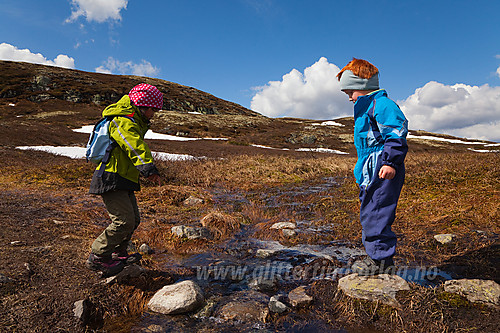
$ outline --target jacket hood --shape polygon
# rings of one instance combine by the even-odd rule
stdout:
[[[103,117],[110,116],[123,116],[130,115],[134,113],[138,113],[140,111],[133,104],[132,106],[130,99],[128,95],[124,95],[119,101],[115,103],[110,105],[103,110],[102,115]]]
[[[131,116],[137,121],[147,126],[150,124],[149,120],[145,118],[137,107],[132,104],[130,99],[128,95],[124,95],[118,102],[110,105],[103,110],[102,115],[103,117],[112,116]]]

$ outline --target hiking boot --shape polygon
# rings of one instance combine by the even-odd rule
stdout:
[[[136,263],[137,263],[142,259],[142,255],[138,253],[128,254],[129,253],[125,250],[121,250],[123,251],[113,252],[112,255],[113,260],[118,260],[122,262],[126,265],[130,265]]]
[[[115,275],[122,271],[125,265],[122,261],[118,260],[114,260],[110,257],[103,256],[99,256],[91,253],[88,258],[86,262],[86,267],[92,270],[102,272],[102,277],[107,277]]]
[[[382,274],[395,274],[395,270],[394,263],[392,258],[381,260],[375,260],[367,256],[365,259],[355,261],[351,267],[352,271],[360,276],[366,276]]]

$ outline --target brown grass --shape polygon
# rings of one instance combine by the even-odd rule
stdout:
[[[134,235],[135,244],[148,243],[161,256],[192,254],[213,250],[215,245],[238,232],[240,224],[249,230],[249,236],[280,241],[284,244],[329,242],[334,239],[359,243],[361,230],[358,220],[358,190],[351,173],[355,158],[338,156],[280,156],[247,155],[187,162],[160,163],[160,169],[168,176],[161,188],[145,182],[138,195],[143,221]],[[399,238],[399,262],[455,266],[464,262],[470,266],[470,277],[498,278],[496,264],[500,214],[500,154],[491,154],[435,152],[431,153],[411,152],[407,159],[407,175],[394,226]],[[35,241],[31,246],[42,246],[47,242],[58,247],[57,253],[75,263],[71,271],[58,272],[33,280],[26,277],[23,283],[31,283],[33,288],[19,295],[21,288],[2,289],[4,306],[2,325],[14,325],[15,320],[27,321],[36,311],[14,312],[14,294],[23,297],[20,306],[34,302],[43,306],[50,296],[53,301],[51,323],[68,305],[57,307],[65,297],[46,284],[55,283],[70,291],[92,286],[92,278],[82,265],[92,240],[108,224],[108,217],[100,198],[86,194],[93,166],[82,161],[75,161],[39,152],[29,152],[3,149],[0,153],[5,166],[0,183],[4,196],[1,207],[5,214],[2,239],[2,245],[19,238]],[[401,299],[404,311],[392,310],[376,304],[351,300],[331,289],[324,291],[338,303],[335,308],[315,303],[305,318],[340,322],[342,327],[362,322],[374,328],[393,331],[424,332],[428,329],[450,331],[492,325],[494,312],[481,308],[477,311],[471,306],[459,307],[460,302],[439,292],[412,286],[412,290]],[[285,239],[280,231],[268,229],[275,222],[300,220],[303,214],[289,207],[266,207],[266,194],[279,193],[281,189],[305,188],[322,181],[325,177],[334,177],[338,184],[322,195],[305,195],[294,198],[311,208],[306,212],[314,225],[331,227],[331,233],[301,233],[294,239]],[[112,291],[123,296],[123,301],[104,297],[100,303],[107,324],[127,313],[132,317],[142,312],[148,294],[137,288],[115,286]],[[48,257],[20,257],[13,247],[0,245],[0,254],[9,261],[4,266],[22,275],[23,263],[29,261],[38,273],[43,265],[51,266]],[[181,224],[204,225],[219,237],[212,240],[182,240],[171,234],[170,227]],[[434,234],[452,232],[457,235],[457,242],[450,246],[441,246],[432,239]],[[206,199],[204,204],[188,207],[181,202],[191,195]],[[146,263],[149,267],[160,268],[162,263],[149,256]],[[76,286],[56,276],[78,276]],[[478,318],[488,318],[484,323],[467,316],[468,310]],[[71,240],[61,244],[61,235],[72,234]],[[52,220],[68,221],[56,229]],[[96,295],[106,294],[105,288],[95,288]],[[243,197],[246,201],[234,203],[234,195]],[[87,295],[80,290],[74,296],[82,298]],[[36,301],[33,297],[42,297],[43,302]],[[285,202],[290,201],[285,197],[278,197]],[[67,323],[72,319],[64,314]],[[228,195],[215,197],[222,192]]]
[[[201,219],[201,225],[209,230],[216,240],[225,239],[232,235],[240,229],[240,223],[233,217],[229,215],[216,210],[208,214]]]

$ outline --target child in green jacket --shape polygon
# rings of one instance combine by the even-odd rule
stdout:
[[[153,116],[163,105],[163,95],[156,87],[144,83],[136,86],[116,103],[109,106],[103,111],[103,117],[112,117],[109,130],[110,136],[114,142],[114,147],[108,159],[99,164],[93,175],[89,193],[101,195],[112,222],[93,243],[90,255],[86,263],[87,267],[93,270],[102,272],[106,276],[114,275],[120,272],[125,265],[137,262],[141,259],[141,255],[137,253],[129,255],[127,251],[127,247],[134,231],[140,223],[140,216],[134,192],[140,190],[139,179],[140,175],[156,183],[160,182],[159,172],[155,166],[151,152],[144,140],[145,135],[149,128],[149,121]]]

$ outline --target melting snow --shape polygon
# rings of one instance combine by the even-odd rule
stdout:
[[[164,134],[158,133],[152,131],[148,131],[145,136],[145,139],[167,140],[172,141],[184,141],[207,140],[227,140],[227,138],[192,138],[182,137]],[[87,125],[77,129],[73,129],[74,132],[89,134],[92,132],[94,125]]]
[[[334,121],[325,121],[321,123],[313,123],[312,126],[334,126],[345,127],[345,125],[338,123]]]
[[[251,146],[264,149],[281,150],[285,151],[290,149],[286,148],[275,148],[262,145],[251,144]]]
[[[296,151],[307,151],[312,152],[329,153],[340,154],[344,155],[348,154],[348,153],[337,150],[332,149],[320,148],[298,148],[300,149],[296,149]]]
[[[31,150],[42,151],[75,159],[84,159],[86,152],[86,148],[82,147],[75,147],[53,146],[20,146],[15,149],[27,150]],[[153,152],[153,156],[158,159],[163,160],[168,160],[172,161],[197,159],[193,155],[182,154],[175,154],[159,152]]]
[[[336,150],[323,148],[300,148],[295,150],[295,151],[302,152],[316,152],[325,153],[344,154],[349,154],[344,152]],[[276,148],[260,145],[252,144],[251,146],[259,148],[267,149],[280,150],[284,151],[288,151],[291,149],[285,148]]]
[[[430,140],[447,142],[451,143],[464,144],[481,145],[485,145],[485,142],[473,142],[465,141],[457,139],[450,139],[438,137],[430,136],[418,136],[410,134],[408,134],[407,138],[410,139],[417,139]]]
[[[476,149],[468,148],[468,150],[469,150],[480,153],[500,153],[500,150],[486,150]]]

